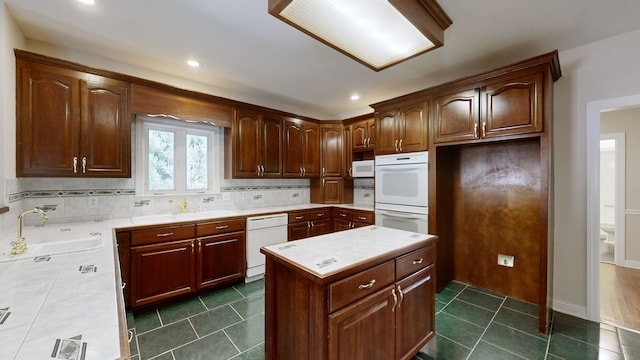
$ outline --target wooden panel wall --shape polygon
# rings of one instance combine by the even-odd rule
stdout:
[[[540,166],[540,145],[538,137],[526,140],[459,147],[454,163],[453,176],[453,278],[460,281],[534,303],[539,301],[540,279],[540,242],[547,229],[541,229],[540,216],[540,193],[541,189]],[[515,256],[514,268],[497,266],[498,253]]]

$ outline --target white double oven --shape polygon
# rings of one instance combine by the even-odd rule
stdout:
[[[384,155],[375,156],[375,221],[376,225],[422,233],[428,233],[428,151],[411,153]]]

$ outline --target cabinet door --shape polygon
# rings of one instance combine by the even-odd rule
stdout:
[[[434,335],[434,323],[435,305],[433,300],[435,297],[435,291],[433,275],[433,266],[430,266],[396,283],[396,288],[399,299],[398,305],[395,309],[396,317],[396,359],[410,359]]]
[[[351,148],[354,151],[367,150],[368,127],[368,123],[365,119],[365,121],[360,121],[351,125],[351,137],[352,141]]]
[[[18,177],[25,176],[67,176],[74,175],[73,158],[78,156],[80,115],[79,110],[79,82],[72,72],[41,65],[18,61],[19,87],[17,94],[17,102],[18,106],[17,115],[17,161],[16,172]]]
[[[389,286],[376,293],[329,315],[329,360],[349,360],[362,359],[373,360],[378,359],[383,360],[394,359],[394,335],[395,315],[392,311],[394,304],[392,294],[393,286]]]
[[[259,161],[258,157],[260,126],[260,115],[254,112],[243,110],[236,110],[234,120],[235,133],[234,144],[235,159],[233,159],[234,176],[241,177],[257,177]]]
[[[288,226],[288,241],[292,241],[302,239],[309,237],[310,233],[310,224],[307,220],[303,222],[290,224]]]
[[[427,151],[428,147],[427,120],[425,113],[425,106],[423,102],[409,106],[403,106],[401,110],[403,115],[398,120],[398,125],[399,139],[398,150],[401,152]]]
[[[335,204],[342,203],[344,186],[344,180],[341,178],[323,178],[323,199],[325,204],[329,204],[333,203]]]
[[[375,121],[376,120],[372,119],[367,121],[367,126],[368,124],[367,135],[368,136],[367,145],[368,149],[371,150],[375,149],[375,138],[376,136]]]
[[[310,236],[316,236],[331,233],[333,230],[332,223],[332,219],[328,218],[329,219],[315,220],[311,221],[311,231]]]
[[[482,129],[481,133],[482,137],[492,137],[513,134],[520,134],[543,131],[543,102],[537,100],[543,97],[543,73],[537,73],[514,78],[506,76],[482,88]]]
[[[351,228],[351,221],[344,219],[340,218],[336,218],[335,220],[334,218],[334,230],[335,232],[352,229]]]
[[[305,132],[301,123],[289,120],[285,120],[284,125],[284,147],[283,176],[288,177],[303,177],[303,152]]]
[[[342,130],[341,126],[322,127],[322,163],[323,171],[322,176],[342,176]]]
[[[104,177],[125,177],[130,176],[131,150],[130,140],[131,136],[130,114],[128,108],[129,83],[105,78],[80,81],[82,115],[80,137],[80,166],[82,174]]]
[[[282,127],[283,122],[281,118],[263,116],[261,122],[260,151],[259,162],[262,167],[260,176],[265,177],[282,177],[282,142],[283,136]]]
[[[435,128],[431,130],[435,132],[434,142],[439,143],[473,140],[479,138],[479,119],[478,110],[479,90],[467,90],[437,97],[434,100],[435,122],[434,120]]]
[[[197,239],[198,248],[197,255],[197,287],[200,289],[242,278],[245,276],[246,266],[245,231],[240,231],[226,234],[206,237]]]
[[[399,110],[396,109],[376,114],[375,134],[376,144],[375,150],[376,154],[395,153],[396,151],[398,141],[397,120]]]
[[[343,173],[345,177],[352,177],[352,163],[353,159],[352,144],[353,139],[352,136],[352,132],[353,128],[350,126],[346,126],[343,130],[344,152]]]
[[[193,240],[183,240],[173,242],[131,247],[131,305],[137,307],[195,291],[195,257]]]
[[[314,123],[307,122],[304,126],[304,139],[303,154],[302,158],[303,162],[302,164],[305,177],[316,177],[320,175],[320,163],[321,143],[320,145],[321,138],[320,129],[318,125]]]

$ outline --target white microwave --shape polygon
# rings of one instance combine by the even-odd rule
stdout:
[[[352,162],[351,175],[353,177],[374,177],[375,171],[374,160],[361,160]]]

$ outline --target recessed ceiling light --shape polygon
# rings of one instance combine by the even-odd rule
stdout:
[[[187,62],[188,66],[195,68],[199,67],[200,65],[198,61],[194,60],[188,60]]]
[[[361,99],[359,98],[361,97],[357,94],[352,94],[354,95],[351,95],[350,99],[354,101],[357,100]]]
[[[77,0],[81,3],[88,5],[95,5],[95,0]]]

